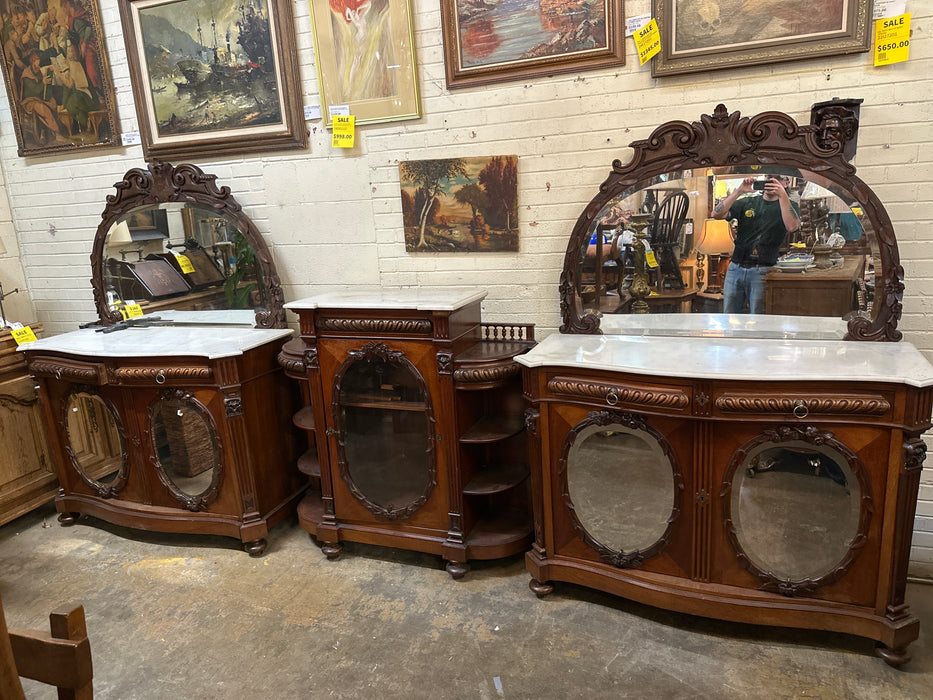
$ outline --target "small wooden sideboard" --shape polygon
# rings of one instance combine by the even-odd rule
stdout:
[[[290,513],[307,484],[294,467],[297,443],[289,422],[297,402],[297,393],[278,365],[276,356],[292,330],[201,326],[130,328],[111,333],[89,328],[22,345],[31,374],[37,379],[51,452],[62,488],[54,500],[63,525],[72,524],[81,513],[120,525],[162,532],[221,535],[238,538],[253,557],[264,553],[268,530]]]
[[[46,434],[34,380],[29,376],[24,356],[19,353],[9,330],[3,330],[0,334],[0,526],[51,500],[57,491],[58,484],[53,464],[49,456]],[[41,324],[29,324],[37,335],[41,333]]]
[[[865,257],[861,255],[850,255],[843,258],[841,262],[828,269],[813,268],[805,271],[783,272],[775,268],[766,276],[765,313],[770,314],[842,318],[858,308],[856,300],[858,284],[864,273]]]
[[[534,345],[532,325],[482,323],[480,307],[485,291],[399,289],[368,293],[332,293],[288,303],[285,307],[299,315],[301,337],[286,344],[279,361],[290,376],[300,381],[307,404],[294,417],[294,423],[307,434],[308,447],[297,465],[315,484],[297,510],[302,527],[322,542],[322,549],[330,559],[339,556],[342,540],[404,548],[441,555],[451,576],[460,579],[468,570],[467,560],[499,558],[527,551],[531,538],[527,452],[520,368],[513,359]]]
[[[521,357],[531,417],[535,543],[526,560],[536,594],[549,594],[552,581],[569,581],[675,611],[735,621],[845,632],[877,640],[877,653],[893,666],[907,661],[907,645],[919,635],[919,622],[904,597],[915,507],[933,401],[933,366],[910,344],[719,337],[684,332],[680,337],[552,335]]]

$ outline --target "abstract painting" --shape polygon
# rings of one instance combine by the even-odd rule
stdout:
[[[120,144],[112,81],[101,24],[99,7],[96,0],[0,0],[0,41],[3,47],[2,68],[10,105],[20,156],[66,152]]]
[[[652,63],[652,76],[704,71],[712,69],[763,64],[814,57],[867,51],[869,47],[871,0],[774,0],[770,2],[758,2],[754,0],[654,0],[654,14],[661,32],[661,52]]]
[[[404,161],[399,164],[402,207],[407,252],[514,252],[518,250],[517,195],[517,156],[503,156]]]
[[[445,49],[445,62],[448,88],[463,87],[620,65],[624,65],[624,47],[622,43],[623,0],[449,0],[442,0],[442,15]]]
[[[409,0],[309,0],[320,89],[322,114],[327,125],[331,125],[330,108],[336,105],[348,107],[357,124],[364,124],[418,118],[421,112],[414,47],[412,8]]]
[[[306,141],[302,110],[297,97],[297,79],[291,9],[284,0],[120,0],[143,146],[148,156],[176,157],[304,147]]]

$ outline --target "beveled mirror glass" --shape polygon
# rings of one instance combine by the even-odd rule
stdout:
[[[855,169],[843,156],[843,144],[817,125],[800,125],[781,112],[765,112],[748,118],[719,105],[713,115],[703,115],[700,122],[671,121],[658,127],[647,140],[630,143],[635,154],[626,166],[617,160],[597,194],[577,220],[567,248],[561,280],[562,333],[599,333],[602,315],[631,313],[637,233],[643,233],[650,251],[645,256],[649,289],[645,300],[649,313],[722,313],[721,287],[730,246],[721,244],[707,223],[715,206],[746,177],[786,176],[790,179],[789,196],[800,209],[801,226],[797,234],[789,234],[781,248],[779,262],[766,277],[766,314],[798,318],[833,318],[848,339],[897,340],[903,273],[891,223],[879,199],[855,174]],[[662,217],[656,222],[656,211],[668,200],[682,199],[687,205],[682,217]],[[660,224],[671,222],[670,231]]]
[[[155,458],[160,477],[172,493],[186,502],[205,504],[208,496],[218,488],[221,467],[219,442],[211,419],[206,409],[189,395],[182,392],[163,392],[150,407],[150,427]]]
[[[227,187],[216,188],[214,175],[205,174],[193,164],[174,166],[156,161],[147,170],[135,169],[128,171],[123,181],[115,185],[118,194],[108,196],[91,257],[95,301],[102,324],[108,325],[122,320],[120,309],[128,302],[138,303],[146,314],[172,311],[253,310],[257,327],[285,327],[282,291],[269,250],[252,221],[243,212]]]
[[[126,482],[128,469],[122,433],[116,412],[99,394],[83,390],[79,390],[69,394],[64,405],[67,442],[66,449],[73,466],[85,482],[100,495],[106,497],[115,495]]]
[[[360,350],[351,352],[338,373],[334,386],[333,410],[338,433],[338,461],[340,472],[350,491],[374,514],[391,519],[407,517],[423,505],[436,484],[436,475],[433,433],[434,418],[424,379],[402,352],[392,350],[380,343],[370,343]]]
[[[731,495],[731,519],[738,545],[756,568],[780,580],[789,581],[818,580],[831,574],[849,552],[859,533],[862,492],[860,483],[845,457],[830,446],[810,444],[797,440],[782,443],[766,442],[749,453],[733,476]]]
[[[606,548],[618,552],[630,552],[649,549],[663,537],[668,528],[675,504],[675,484],[673,466],[656,439],[646,432],[616,423],[604,425],[590,425],[578,433],[566,461],[567,492],[578,522],[594,541]]]

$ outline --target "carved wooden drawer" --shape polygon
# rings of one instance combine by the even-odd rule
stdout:
[[[213,376],[212,368],[206,365],[184,364],[183,365],[147,366],[121,366],[111,369],[111,375],[113,382],[123,385],[170,385],[174,384],[210,381]]]
[[[621,410],[662,410],[666,412],[689,414],[692,401],[692,389],[688,386],[657,385],[646,382],[617,381],[571,376],[557,375],[549,378],[547,382],[547,393],[553,397],[561,399],[582,400]]]
[[[781,392],[731,390],[727,389],[716,395],[714,401],[714,413],[723,416],[754,415],[781,418],[812,419],[822,417],[843,418],[886,419],[891,417],[892,399],[884,392],[861,391],[845,392],[822,392],[818,395],[809,392],[788,390]]]
[[[108,384],[108,377],[105,364],[101,363],[85,362],[51,356],[40,356],[32,359],[29,368],[32,375],[36,377],[49,377],[57,380],[96,385]]]

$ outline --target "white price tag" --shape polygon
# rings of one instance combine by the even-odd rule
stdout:
[[[304,105],[304,117],[305,121],[321,119],[322,115],[321,107],[318,105]]]
[[[141,144],[141,140],[139,132],[121,133],[121,141],[123,146],[139,145]]]

